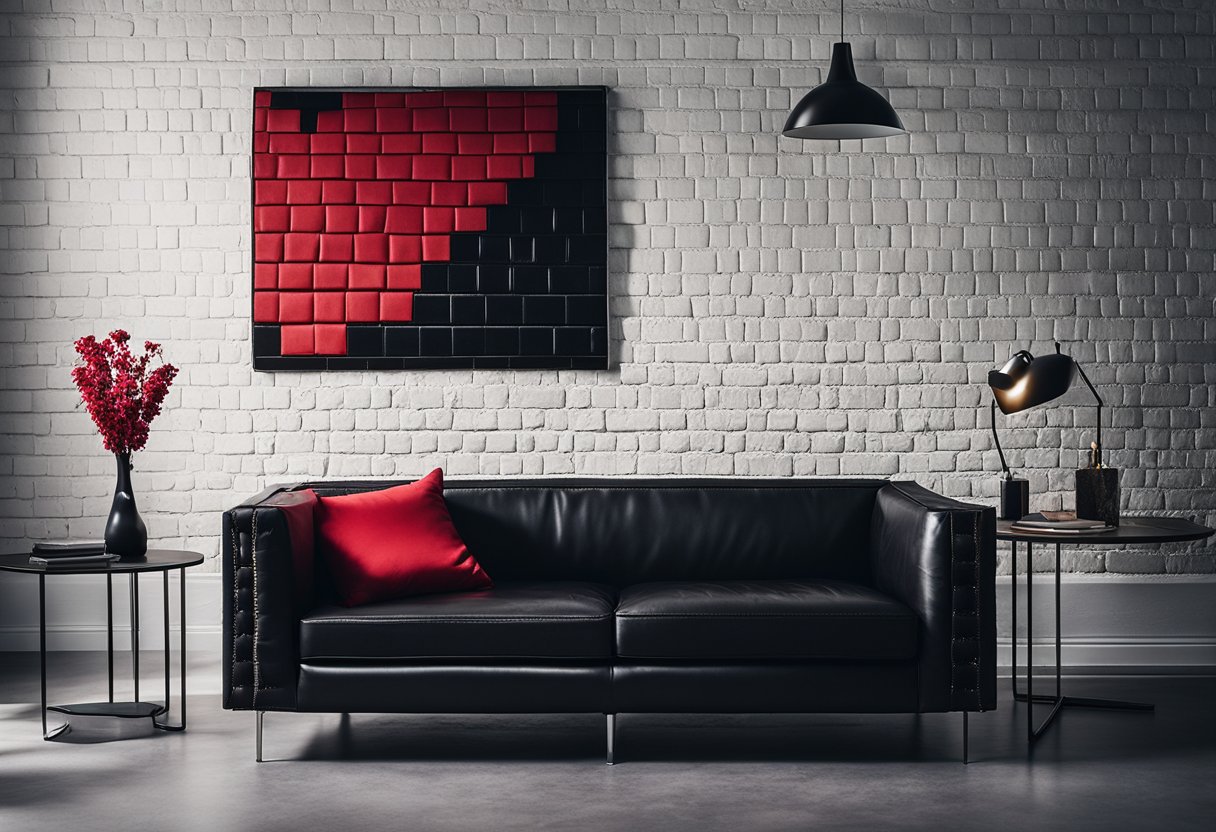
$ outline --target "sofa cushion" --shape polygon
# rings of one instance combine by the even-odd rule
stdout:
[[[866,586],[844,582],[767,580],[759,581],[665,582],[639,584],[622,589],[616,611],[616,652],[626,658],[747,660],[772,659],[807,660],[822,659],[901,660],[916,656],[919,620],[908,607]]]
[[[416,597],[369,604],[354,610],[339,606],[322,607],[305,616],[301,623],[301,657],[305,659],[539,658],[548,659],[606,659],[612,656],[612,616],[616,592],[609,586],[575,582],[501,583],[487,590]]]

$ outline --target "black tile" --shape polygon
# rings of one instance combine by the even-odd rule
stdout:
[[[495,356],[514,356],[519,354],[520,346],[519,329],[512,327],[488,327],[484,329],[485,349],[485,354]]]
[[[519,329],[520,347],[520,354],[526,356],[553,356],[554,338],[554,329],[550,327],[524,327]]]
[[[450,261],[455,262],[476,262],[479,257],[479,234],[455,233],[450,236]]]
[[[494,357],[481,356],[474,358],[473,363],[474,369],[504,369],[510,367],[510,359],[505,357]]]
[[[556,148],[558,154],[573,154],[578,153],[603,155],[606,151],[606,136],[602,131],[590,132],[572,132],[558,133]],[[604,163],[602,157],[597,161],[598,169],[603,169]]]
[[[553,230],[558,233],[582,233],[584,229],[584,219],[582,210],[571,210],[553,211],[554,215]]]
[[[450,296],[445,294],[429,295],[415,292],[413,300],[413,321],[418,324],[440,324],[451,323],[451,313]]]
[[[590,268],[586,266],[558,266],[549,268],[550,278],[550,286],[553,293],[570,294],[585,294],[589,293],[590,277]]]
[[[606,237],[602,235],[582,235],[569,237],[569,263],[595,265],[604,264],[607,258],[606,245]]]
[[[604,207],[589,207],[582,210],[583,226],[582,230],[586,233],[591,234],[604,234],[607,230],[607,209]]]
[[[605,128],[605,120],[606,116],[604,106],[586,105],[580,105],[578,111],[578,125],[580,130],[587,131],[603,131]]]
[[[607,327],[593,327],[591,331],[591,346],[592,354],[597,355],[607,356],[608,352]]]
[[[452,356],[452,329],[445,327],[420,327],[419,332],[419,352],[421,356]]]
[[[447,293],[449,289],[449,266],[441,264],[428,263],[421,266],[421,291],[425,293]]]
[[[606,303],[604,296],[586,295],[571,296],[566,299],[566,324],[592,326],[605,324],[607,316]]]
[[[329,357],[325,359],[326,363],[326,369],[340,371],[365,370],[368,368],[368,358],[347,356],[348,357]]]
[[[510,260],[511,246],[511,238],[504,236],[492,236],[484,235],[479,238],[480,249],[478,258],[481,262],[500,263],[505,263]]]
[[[538,236],[534,238],[534,258],[537,263],[548,265],[560,265],[566,263],[567,253],[567,246],[565,236]]]
[[[529,325],[554,324],[560,324],[565,323],[565,297],[556,295],[536,295],[524,297],[524,322]]]
[[[272,90],[271,94],[270,109],[333,110],[342,110],[342,92],[334,92],[302,91],[289,90]]]
[[[478,295],[458,295],[451,298],[451,319],[453,324],[462,324],[467,325],[484,323],[486,318],[486,300],[484,296]]]
[[[543,204],[556,208],[577,207],[583,205],[583,183],[579,180],[556,180],[543,182]]]
[[[588,206],[601,206],[606,205],[607,201],[606,190],[606,182],[602,180],[584,180],[582,187],[582,204]]]
[[[555,213],[551,208],[527,208],[520,211],[522,221],[520,229],[524,234],[549,234],[554,232],[557,221]]]
[[[569,364],[571,369],[581,369],[600,370],[609,368],[609,363],[606,355],[601,355],[594,357],[577,357],[569,359]]]
[[[454,355],[473,356],[482,354],[486,351],[485,344],[484,330],[480,327],[454,327],[452,331],[452,351]]]
[[[519,233],[521,229],[521,210],[510,206],[488,206],[486,217],[486,230],[492,233],[503,234]]]
[[[278,356],[281,352],[280,336],[281,331],[279,326],[255,326],[253,327],[252,346],[254,356]]]
[[[555,331],[555,354],[563,356],[585,356],[591,353],[591,330],[587,327],[558,327]]]
[[[320,357],[296,356],[264,356],[254,358],[254,369],[269,371],[297,371],[324,370],[328,368],[327,359]]]
[[[419,331],[416,326],[404,327],[391,326],[386,328],[385,339],[385,354],[389,356],[417,356],[419,352]]]
[[[542,356],[526,356],[509,359],[509,366],[514,369],[569,369],[572,364],[572,359],[564,357]]]
[[[491,295],[486,298],[486,322],[490,325],[502,325],[521,324],[523,320],[523,298],[519,296],[505,295]]]
[[[541,182],[534,180],[516,180],[508,183],[508,203],[517,206],[540,206],[545,204],[543,197],[543,188]]]
[[[589,270],[589,292],[603,294],[607,294],[607,270],[605,266],[592,266]]]
[[[347,355],[352,356],[384,356],[384,327],[377,325],[373,326],[347,325]]]
[[[534,262],[535,258],[534,253],[534,238],[530,236],[515,236],[510,238],[510,260],[514,263],[527,263]]]
[[[477,291],[477,266],[470,264],[457,264],[449,267],[448,291],[452,293],[473,293]]]
[[[364,359],[367,370],[398,370],[404,368],[404,361],[403,357],[397,356],[391,356],[387,357],[373,357]]]
[[[559,133],[571,131],[577,131],[579,128],[579,110],[577,104],[573,102],[563,101],[559,100],[558,115],[558,129]]]
[[[477,290],[484,294],[510,292],[510,267],[505,265],[478,265],[477,270]]]
[[[523,294],[548,292],[550,285],[548,268],[541,266],[513,266],[512,271],[512,279],[511,290],[516,293]]]

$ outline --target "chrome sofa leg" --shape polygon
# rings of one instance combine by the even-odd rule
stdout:
[[[969,764],[969,745],[968,722],[968,712],[963,710],[963,730],[962,734],[963,738],[963,764]]]
[[[616,714],[606,714],[606,740],[607,744],[606,765],[614,765],[615,728],[616,718]]]
[[[263,722],[264,712],[260,710],[256,712],[255,752],[256,763],[263,762],[262,746],[263,732]]]

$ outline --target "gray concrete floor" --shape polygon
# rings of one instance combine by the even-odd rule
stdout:
[[[875,830],[924,829],[1211,830],[1216,816],[1216,679],[1189,677],[1067,678],[1069,694],[1147,699],[1159,704],[1155,714],[1069,710],[1031,753],[1025,743],[1025,705],[1012,706],[1007,680],[1002,680],[999,710],[971,717],[972,765],[960,764],[961,723],[958,716],[704,716],[622,715],[618,722],[618,766],[603,765],[603,718],[598,715],[516,716],[412,716],[268,714],[265,764],[253,761],[253,714],[222,711],[218,694],[218,658],[197,656],[190,664],[189,730],[182,734],[155,732],[110,742],[113,722],[79,726],[59,743],[39,739],[37,654],[0,654],[0,831],[51,830],[416,830]],[[105,698],[104,654],[54,654],[51,702]],[[146,698],[160,696],[158,655],[144,656]]]

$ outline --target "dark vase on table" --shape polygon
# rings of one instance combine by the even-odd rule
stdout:
[[[119,453],[115,455],[117,465],[117,478],[113,502],[105,530],[104,538],[106,551],[120,556],[121,561],[144,561],[147,550],[147,529],[138,512],[131,482],[131,465],[129,453]]]

